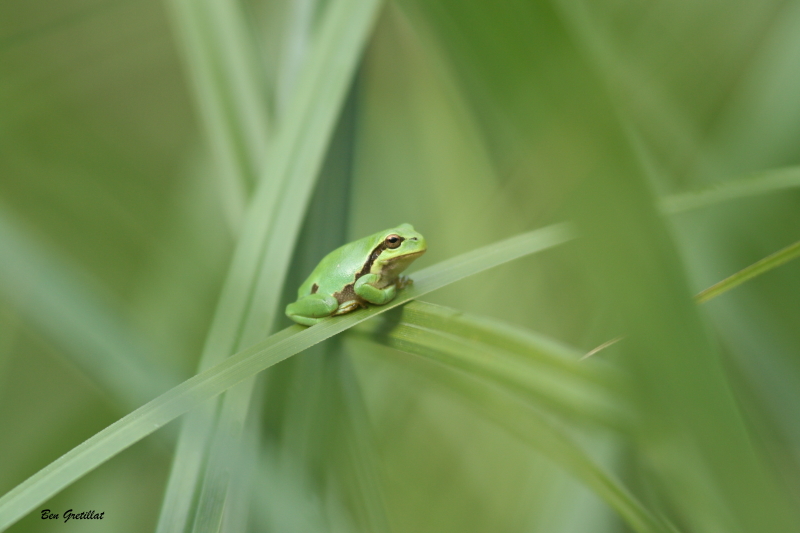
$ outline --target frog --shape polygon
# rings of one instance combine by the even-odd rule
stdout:
[[[286,315],[295,322],[302,325],[311,326],[331,316],[342,315],[370,305],[384,305],[393,300],[399,291],[412,282],[409,278],[400,275],[410,264],[427,251],[426,239],[406,222],[396,227],[385,230],[341,246],[325,256],[299,288],[297,300],[286,307]]]

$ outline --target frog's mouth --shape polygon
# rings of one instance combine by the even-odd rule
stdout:
[[[412,262],[426,251],[426,250],[419,251],[388,259],[383,264],[382,271],[385,275],[394,276],[405,270]]]
[[[419,251],[405,254],[400,256],[385,259],[385,264],[388,266],[402,265],[406,265],[406,266],[422,255],[427,251],[423,249]]]
[[[415,259],[420,256],[424,254],[427,250],[424,250],[424,249],[419,251],[411,253],[405,254],[402,256],[397,257],[390,260],[391,261],[395,260],[408,259]]]

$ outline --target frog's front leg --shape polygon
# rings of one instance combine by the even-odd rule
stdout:
[[[371,283],[378,281],[379,277],[375,274],[365,274],[358,279],[354,285],[354,290],[356,294],[368,302],[378,305],[386,304],[394,298],[396,294],[396,286],[394,283],[382,289],[375,287]]]
[[[339,304],[335,296],[318,293],[314,293],[303,297],[294,302],[289,304],[286,309],[286,314],[289,318],[298,323],[303,325],[312,326],[324,318],[331,316],[337,309]]]

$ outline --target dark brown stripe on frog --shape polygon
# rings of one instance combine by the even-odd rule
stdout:
[[[386,248],[384,240],[371,251],[371,253],[369,258],[360,271],[356,273],[354,282],[346,285],[342,290],[333,294],[333,295],[340,304],[345,302],[354,300],[358,302],[361,307],[366,306],[365,301],[354,292],[354,283],[362,276],[369,273],[374,263],[380,255]],[[401,242],[405,239],[400,236]]]
[[[358,301],[361,306],[363,301],[355,292],[353,283],[349,283],[340,291],[333,294],[334,298],[336,298],[339,304],[351,301]]]
[[[375,261],[386,248],[385,241],[382,241],[372,252],[368,260],[362,268],[356,275],[356,280],[362,276],[370,272],[371,268]],[[405,240],[403,237],[399,237],[401,244]]]

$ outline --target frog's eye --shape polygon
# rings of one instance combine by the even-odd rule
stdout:
[[[391,249],[395,249],[399,247],[403,240],[403,238],[395,234],[391,234],[385,238],[384,242],[386,247]]]

